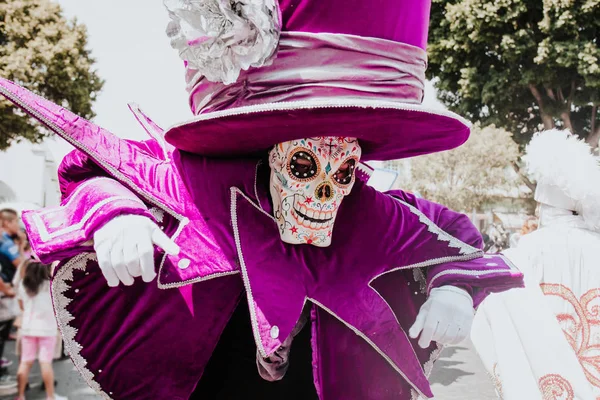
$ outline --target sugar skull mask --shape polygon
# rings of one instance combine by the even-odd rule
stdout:
[[[361,157],[361,149],[357,140],[353,138],[333,137],[316,137],[285,142],[276,145],[269,154],[269,164],[271,168],[270,189],[274,210],[274,216],[278,222],[281,238],[284,242],[292,244],[309,244],[320,247],[330,246],[333,228],[337,213],[343,198],[350,193],[355,181],[355,170]]]

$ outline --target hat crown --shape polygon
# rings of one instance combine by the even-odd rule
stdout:
[[[317,136],[339,136],[357,138],[360,142],[365,160],[390,160],[451,149],[463,143],[469,136],[469,123],[450,112],[429,111],[421,106],[427,62],[426,47],[431,0],[266,0],[164,0],[172,20],[168,32],[173,44],[187,64],[186,76],[194,120],[172,127],[165,135],[167,141],[182,150],[207,156],[230,156],[262,153],[277,143]]]
[[[313,33],[329,33],[344,34],[385,39],[408,44],[425,49],[427,42],[431,0],[279,0],[283,22],[282,30]]]

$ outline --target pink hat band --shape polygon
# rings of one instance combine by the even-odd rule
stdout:
[[[197,71],[188,67],[186,76],[190,95],[190,108],[195,115],[253,105],[309,100],[320,102],[354,99],[400,103],[420,104],[423,98],[426,66],[426,53],[423,49],[403,43],[382,39],[342,34],[291,32],[282,32],[276,58],[271,65],[242,72],[237,82],[227,85],[208,81]]]

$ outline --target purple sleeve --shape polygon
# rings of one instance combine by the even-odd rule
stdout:
[[[412,194],[399,190],[393,190],[386,193],[414,206],[443,230],[459,240],[476,248],[483,249],[483,240],[481,234],[466,215],[453,211],[442,205],[423,199],[418,198]]]
[[[23,218],[33,250],[40,260],[47,263],[68,258],[92,246],[93,233],[107,222],[119,215],[128,214],[143,215],[153,219],[146,204],[131,191],[120,183],[107,175],[95,162],[78,150],[74,150],[64,158],[58,170],[59,182],[62,200],[59,206],[24,213]]]
[[[49,263],[67,258],[86,250],[91,247],[94,232],[115,217],[125,214],[145,215],[149,218],[154,219],[147,206],[133,193],[115,180],[107,177],[95,177],[87,180],[76,186],[62,202],[60,206],[25,212],[23,218],[33,250],[42,262]]]
[[[79,150],[73,150],[64,157],[58,169],[58,177],[60,190],[63,200],[67,197],[83,182],[91,178],[98,177],[108,177],[109,175],[93,160],[90,157]],[[159,143],[154,139],[142,141],[126,141],[132,148],[150,155],[149,159],[154,159],[159,160],[158,155],[162,150]]]
[[[428,294],[433,288],[450,285],[466,290],[472,297],[476,307],[490,292],[496,292],[522,286],[523,282],[522,275],[510,261],[501,255],[484,255],[483,251],[471,260],[439,264],[426,268],[421,268],[425,281],[426,289]],[[466,215],[455,212],[439,204],[422,199],[417,198],[413,195],[399,190],[387,192],[387,193],[415,207],[440,228],[457,239],[477,249],[483,249],[483,241],[482,236]]]

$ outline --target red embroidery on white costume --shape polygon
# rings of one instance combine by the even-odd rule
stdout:
[[[503,391],[501,378],[499,373],[497,369],[498,369],[498,364],[494,362],[492,374],[492,379],[498,395],[500,400],[504,399],[503,395]]]
[[[539,386],[543,396],[543,400],[574,400],[574,392],[572,387],[568,380],[557,374],[548,374],[539,379]]]
[[[595,387],[600,388],[600,289],[592,289],[582,295],[580,299],[566,286],[559,284],[546,284],[539,285],[546,296],[558,296],[572,306],[572,310],[558,314],[557,318],[568,341],[576,353],[587,378]]]

